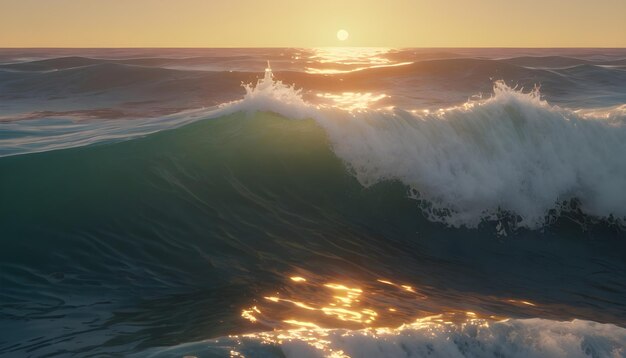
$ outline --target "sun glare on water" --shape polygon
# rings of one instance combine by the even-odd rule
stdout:
[[[338,40],[343,41],[347,40],[349,36],[349,34],[346,30],[342,29],[340,29],[337,33],[337,38]]]

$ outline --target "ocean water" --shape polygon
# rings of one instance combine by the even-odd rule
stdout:
[[[0,357],[626,357],[626,49],[316,49],[1,49],[0,57]]]

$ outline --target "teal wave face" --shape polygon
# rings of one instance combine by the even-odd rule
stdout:
[[[208,334],[221,334],[240,327],[238,307],[247,303],[250,293],[274,282],[277,272],[287,269],[294,260],[301,262],[317,257],[318,264],[324,260],[330,240],[336,236],[357,237],[350,223],[342,222],[334,207],[342,195],[358,195],[361,188],[344,170],[342,164],[331,152],[322,130],[311,121],[294,122],[266,114],[251,116],[240,115],[200,122],[181,128],[130,141],[3,158],[0,162],[0,210],[3,311],[8,313],[1,326],[12,328],[0,350],[5,353],[19,352],[30,347],[27,331],[36,330],[39,335],[53,335],[44,342],[34,344],[40,353],[54,352],[65,339],[94,341],[103,352],[110,352],[111,345],[125,351],[137,345],[158,343],[142,341],[147,329],[160,344],[168,343],[167,336],[174,330],[199,339]],[[42,317],[50,314],[50,319],[35,328],[24,317]],[[169,328],[136,328],[138,322],[162,323]],[[93,330],[111,332],[118,337],[113,341]],[[310,247],[299,253],[292,248],[299,245]],[[56,329],[61,326],[69,327],[70,333]],[[216,321],[231,322],[217,326]]]
[[[572,317],[626,323],[622,302],[624,295],[619,273],[624,271],[625,242],[612,227],[599,225],[584,232],[563,218],[545,231],[520,230],[516,237],[503,240],[495,234],[495,223],[487,223],[473,230],[451,228],[424,219],[418,202],[407,197],[407,188],[399,182],[383,182],[364,189],[334,153],[324,131],[312,120],[292,120],[268,113],[237,113],[127,141],[0,158],[0,206],[2,293],[0,329],[7,333],[0,345],[0,354],[20,354],[28,350],[39,355],[58,353],[60,348],[78,354],[126,354],[157,346],[171,345],[234,333],[273,328],[270,322],[255,326],[240,319],[241,309],[276,289],[293,290],[284,284],[285,275],[296,272],[327,279],[340,277],[361,280],[394,276],[418,286],[429,300],[403,303],[415,311],[435,312],[469,302],[487,312],[513,316],[562,318],[564,306]],[[494,304],[493,297],[521,297],[536,302],[560,302],[558,306],[519,307]],[[381,309],[401,298],[379,293]],[[601,272],[588,282],[589,272]],[[562,281],[565,266],[570,279]],[[602,302],[602,313],[592,309]],[[558,281],[562,291],[551,290]],[[505,288],[497,283],[505,280],[510,283]],[[36,335],[47,339],[30,341]]]
[[[3,201],[0,210],[2,226],[9,234],[4,239],[9,247],[3,254],[9,262],[13,257],[12,248],[23,255],[18,262],[60,261],[51,257],[60,249],[62,255],[80,255],[74,258],[76,271],[89,270],[102,259],[110,259],[115,266],[128,261],[146,260],[159,267],[171,261],[173,266],[187,263],[184,257],[194,252],[196,243],[216,252],[214,236],[221,237],[224,249],[241,250],[236,242],[229,242],[230,230],[246,230],[245,217],[257,209],[266,222],[249,222],[251,232],[265,223],[287,221],[291,216],[286,209],[298,202],[319,203],[320,186],[330,196],[348,186],[357,187],[328,148],[321,130],[311,122],[289,122],[269,115],[247,118],[244,114],[194,124],[186,127],[122,143],[100,145],[21,156],[3,158],[0,162]],[[178,286],[179,276],[167,281],[159,274],[153,275],[155,280]],[[105,253],[104,257],[93,258],[94,251]],[[29,243],[14,238],[27,236]],[[79,237],[76,243],[67,237]],[[178,246],[177,255],[170,251]]]

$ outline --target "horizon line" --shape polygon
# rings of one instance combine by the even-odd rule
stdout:
[[[103,49],[262,49],[309,48],[378,48],[401,49],[622,49],[626,50],[626,46],[622,47],[618,46],[555,46],[498,46],[425,46],[421,47],[417,46],[401,46],[397,47],[391,46],[299,46],[217,46],[213,47],[209,46],[165,46],[161,47],[139,46],[113,46],[75,47],[71,46],[67,47],[59,46],[44,46],[40,47],[36,46],[30,47],[23,46],[15,47],[4,47],[0,46],[0,50],[11,49]]]

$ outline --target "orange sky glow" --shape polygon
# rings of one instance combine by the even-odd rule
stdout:
[[[470,2],[462,0],[327,0],[307,1],[285,0],[127,0],[0,0],[0,47],[295,47],[344,46],[423,47],[626,47],[626,0],[479,0]],[[345,41],[339,41],[336,34],[339,29],[346,29],[351,36]]]

